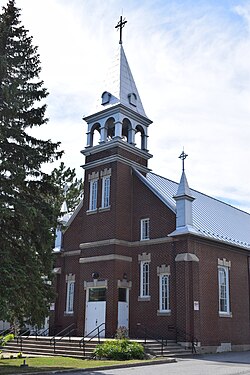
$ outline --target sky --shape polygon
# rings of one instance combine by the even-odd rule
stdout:
[[[185,170],[190,187],[224,201],[250,213],[250,167],[250,0],[150,0],[16,0],[16,5],[21,8],[21,21],[33,37],[33,43],[38,46],[42,68],[41,77],[50,94],[47,99],[49,123],[36,131],[36,136],[61,142],[61,148],[66,151],[63,160],[66,165],[76,169],[78,177],[83,177],[84,156],[79,152],[85,147],[87,126],[82,117],[91,113],[97,100],[102,93],[100,89],[119,41],[119,34],[115,28],[121,14],[128,21],[123,31],[123,46],[147,116],[153,121],[149,129],[148,148],[153,157],[148,163],[153,172],[178,182],[181,175],[181,161],[178,157],[184,148],[188,156],[185,162]],[[0,5],[6,5],[7,0],[0,0]]]

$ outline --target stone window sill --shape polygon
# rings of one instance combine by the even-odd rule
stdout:
[[[111,206],[107,206],[109,207],[100,207],[98,211],[101,212],[110,211]]]
[[[87,210],[86,213],[87,215],[91,215],[96,213],[99,211],[96,209],[94,210]]]
[[[139,296],[138,299],[138,301],[145,301],[143,302],[148,301],[152,300],[151,299],[151,298],[152,297],[148,296],[143,297],[145,296]]]
[[[74,314],[74,312],[69,312],[65,311],[64,314],[64,316],[73,316]]]
[[[171,316],[171,310],[164,311],[158,310],[157,311],[157,316]]]
[[[219,312],[219,317],[226,318],[232,318],[232,312],[227,313],[221,312]]]

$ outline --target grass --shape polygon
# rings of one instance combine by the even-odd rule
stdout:
[[[114,361],[112,360],[84,360],[67,357],[56,357],[43,357],[25,358],[26,364],[28,364],[28,367],[20,367],[21,364],[23,364],[24,358],[16,359],[0,359],[0,375],[11,374],[18,374],[35,372],[50,371],[69,369],[90,368],[104,366],[120,365],[127,364],[131,364],[140,362],[144,362],[145,360]]]

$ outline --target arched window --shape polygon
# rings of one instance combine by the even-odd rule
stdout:
[[[161,312],[165,312],[170,310],[169,290],[169,281],[170,275],[166,274],[161,274],[159,280],[160,285],[159,286],[159,311]]]
[[[230,312],[229,293],[229,268],[227,267],[221,266],[219,268],[218,266],[218,271],[219,291],[219,313],[222,314],[229,314]]]
[[[95,123],[92,127],[91,129],[90,136],[90,146],[94,146],[98,144],[100,140],[100,125],[99,123]]]
[[[149,262],[145,261],[143,261],[141,262],[140,279],[140,296],[143,297],[148,297],[149,295]]]
[[[135,129],[136,129],[135,137],[135,141],[138,146],[139,147],[143,150],[146,150],[146,137],[145,132],[142,126],[138,125],[137,125]],[[140,136],[140,140],[139,138]]]
[[[111,140],[115,135],[115,122],[114,118],[110,118],[106,121],[105,128],[106,128],[107,140]]]
[[[126,117],[123,121],[122,126],[122,136],[125,141],[129,143],[133,142],[132,141],[132,133],[131,135],[132,127],[131,123]]]

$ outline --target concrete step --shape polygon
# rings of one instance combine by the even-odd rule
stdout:
[[[167,345],[162,346],[160,342],[156,341],[151,341],[144,344],[143,343],[146,352],[157,357],[180,357],[189,355],[193,355],[191,349],[187,349],[182,346],[179,344],[172,342],[167,341]]]
[[[51,337],[29,337],[23,339],[21,350],[21,343],[16,340],[10,341],[3,349],[4,351],[17,353],[21,351],[25,354],[29,354],[49,356],[58,355],[80,358],[90,358],[97,344],[99,343],[98,340],[86,341],[85,344],[85,351],[82,345],[80,346],[81,337],[63,338],[60,341],[58,337],[54,347],[54,343]],[[193,354],[190,349],[185,349],[180,345],[173,341],[168,341],[166,346],[161,347],[161,343],[155,340],[149,340],[145,343],[141,340],[130,340],[140,342],[145,348],[145,352],[157,357],[181,357]],[[100,342],[103,343],[104,339]]]
[[[83,343],[80,347],[80,342],[81,338],[67,339],[63,339],[55,342],[55,349],[53,339],[51,342],[51,338],[34,338],[30,337],[28,338],[23,338],[22,345],[21,344],[20,339],[11,341],[5,346],[3,350],[7,352],[12,352],[16,353],[21,351],[26,354],[47,355],[58,355],[75,357],[82,358],[89,358],[92,354],[98,342],[99,341],[92,342],[88,342],[85,344],[85,348],[83,348]]]

